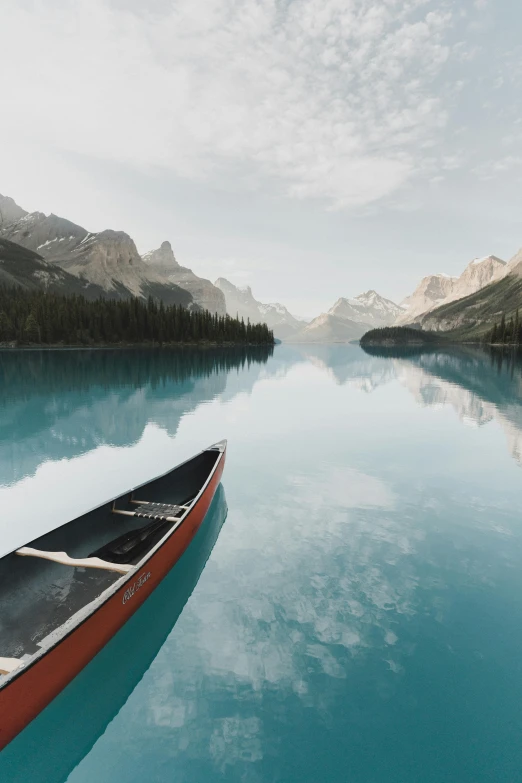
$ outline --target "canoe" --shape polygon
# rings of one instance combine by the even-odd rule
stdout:
[[[220,482],[226,455],[226,441],[221,441],[160,477],[134,488],[0,559],[0,750],[4,747],[44,709],[105,645],[154,590],[181,556],[200,527]]]
[[[11,783],[56,783],[68,780],[69,776],[89,752],[149,671],[148,682],[155,681],[159,669],[149,670],[172,630],[185,605],[196,586],[226,520],[227,506],[223,485],[220,484],[200,528],[179,560],[146,601],[84,669],[64,689],[34,721],[0,753],[0,781]],[[172,648],[180,645],[172,641],[166,652],[174,671],[179,667],[172,655]],[[50,750],[48,740],[53,737],[60,737]]]

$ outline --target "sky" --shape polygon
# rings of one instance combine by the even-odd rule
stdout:
[[[522,4],[517,0],[147,0],[3,0],[0,70],[3,76],[0,106],[0,193],[12,196],[24,209],[58,213],[94,232],[108,228],[127,231],[143,253],[170,239],[179,263],[212,280],[222,275],[237,285],[250,284],[258,300],[283,302],[295,314],[311,317],[329,308],[339,296],[354,296],[370,288],[398,302],[412,291],[426,273],[459,274],[472,258],[494,254],[508,261],[522,245]]]

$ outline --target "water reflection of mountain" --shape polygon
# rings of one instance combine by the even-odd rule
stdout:
[[[497,421],[506,433],[510,452],[515,460],[522,464],[522,355],[515,353],[489,352],[479,348],[460,348],[423,352],[393,350],[393,358],[384,359],[394,368],[394,376],[410,390],[419,404],[430,406],[448,404],[452,406],[464,424],[479,426],[493,420]],[[368,358],[370,362],[383,360],[383,356],[373,351]]]
[[[353,386],[369,393],[390,381],[398,380],[411,391],[418,403],[426,406],[451,405],[464,424],[478,426],[493,420],[497,421],[506,433],[510,453],[522,466],[522,353],[489,352],[477,347],[456,347],[451,349],[423,351],[397,348],[392,351],[374,349],[364,352],[357,346],[335,345],[303,346],[300,356],[328,374],[337,384]]]
[[[127,700],[150,666],[172,629],[199,579],[216,541],[227,514],[227,508],[224,491],[220,486],[200,530],[179,562],[146,602],[87,667],[0,755],[0,779],[12,783],[63,783],[77,764],[88,752]]]
[[[490,353],[478,348],[471,348],[422,354],[404,359],[393,359],[399,380],[410,389],[419,403],[427,405],[450,404],[465,424],[479,426],[493,420],[497,421],[506,433],[509,449],[514,459],[522,465],[522,356],[515,354]]]
[[[348,384],[369,392],[394,378],[393,368],[385,358],[372,358],[362,352],[358,345],[333,344],[331,345],[309,345],[301,347],[301,357],[307,360],[327,373],[337,384],[342,385]]]
[[[235,390],[250,393],[272,352],[271,348],[222,349],[162,351],[32,351],[0,352],[0,484],[9,484],[35,472],[42,459],[53,460],[78,456],[103,444],[126,446],[137,442],[150,421],[174,435],[182,415],[226,392],[230,384]]]

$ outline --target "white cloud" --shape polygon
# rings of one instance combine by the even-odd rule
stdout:
[[[522,156],[514,155],[509,155],[485,162],[477,166],[474,170],[477,176],[484,181],[491,180],[506,173],[511,173],[519,170],[522,165]]]
[[[3,150],[15,138],[86,156],[152,170],[157,167],[191,179],[214,181],[240,175],[254,181],[269,178],[284,192],[295,198],[318,198],[337,208],[368,204],[396,191],[420,169],[424,149],[437,138],[447,118],[434,81],[450,53],[445,39],[452,17],[427,0],[304,0],[283,5],[272,0],[186,0],[154,6],[149,13],[120,4],[112,6],[102,0],[76,0],[68,4],[42,1],[23,7],[18,0],[6,0],[1,21],[10,34],[4,37],[0,57],[2,72],[16,74],[2,85],[3,120],[0,135]]]

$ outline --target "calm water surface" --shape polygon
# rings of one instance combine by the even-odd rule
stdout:
[[[0,781],[12,783],[216,782],[277,783],[511,783],[522,780],[522,365],[472,350],[381,358],[353,346],[277,348],[272,352],[25,352],[0,354],[0,493],[2,538],[27,539],[32,523],[22,505],[29,497],[47,519],[64,520],[162,471],[224,436],[230,443],[223,483],[200,531],[170,576],[114,639],[36,721],[0,755]]]

